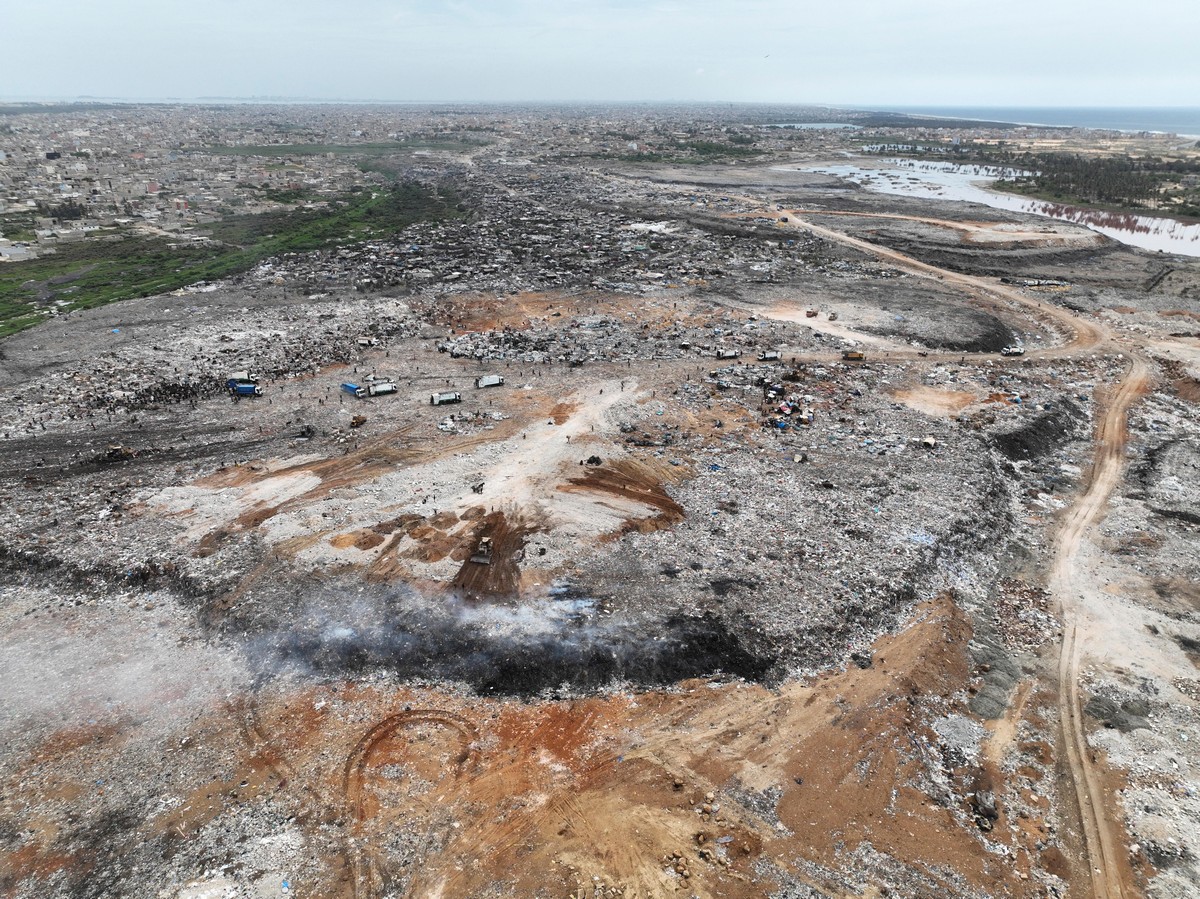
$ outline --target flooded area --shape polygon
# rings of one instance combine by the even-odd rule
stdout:
[[[1001,178],[1023,173],[995,167],[899,159],[869,161],[865,166],[851,163],[807,168],[802,170],[833,175],[877,192],[921,198],[949,200],[981,204],[994,208],[1040,215],[1081,225],[1119,242],[1146,250],[1200,257],[1200,224],[1188,224],[1174,219],[1089,209],[1039,200],[987,189],[987,185]],[[780,170],[801,170],[787,167]]]

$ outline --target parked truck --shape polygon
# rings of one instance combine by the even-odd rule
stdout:
[[[351,382],[345,382],[340,385],[342,391],[357,398],[362,398],[368,396],[368,388]]]
[[[260,396],[263,392],[257,382],[257,378],[253,376],[247,371],[238,371],[230,374],[226,382],[226,387],[231,396]]]
[[[393,382],[385,380],[376,380],[367,385],[368,396],[379,396],[397,393],[397,385]]]
[[[858,350],[843,350],[841,355],[843,360],[848,361],[865,361],[865,353]]]
[[[430,404],[434,406],[438,406],[447,404],[460,403],[462,399],[461,393],[457,392],[442,392],[432,394],[430,398]]]
[[[262,396],[262,388],[258,385],[254,383],[234,380],[234,378],[227,381],[226,386],[231,395],[240,397],[245,396]]]
[[[719,348],[716,352],[716,359],[738,359],[740,356],[740,351],[728,348]]]
[[[758,361],[778,361],[781,359],[781,355],[780,351],[774,350],[769,350],[758,353]]]
[[[498,386],[502,386],[505,382],[504,377],[496,374],[488,374],[480,377],[475,380],[475,384],[476,388],[482,388]]]

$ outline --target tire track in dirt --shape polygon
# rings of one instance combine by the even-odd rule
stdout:
[[[378,722],[363,735],[348,756],[343,769],[342,787],[348,818],[347,854],[351,870],[351,896],[355,899],[370,899],[376,895],[375,885],[382,877],[375,854],[364,849],[363,831],[366,818],[364,803],[364,779],[374,754],[403,728],[421,724],[437,724],[456,732],[460,743],[460,753],[454,761],[454,777],[461,777],[475,753],[478,732],[474,725],[463,717],[443,711],[425,709],[403,711],[387,717]]]
[[[1105,340],[1107,336],[1103,328],[1083,320],[1068,311],[1029,297],[1017,290],[927,263],[905,254],[797,217],[803,214],[825,214],[819,210],[789,210],[787,227],[806,229],[817,235],[849,246],[897,265],[916,275],[942,283],[956,284],[988,297],[1011,301],[1039,314],[1047,316],[1066,329],[1073,335],[1067,347],[1079,350],[1092,349]],[[939,223],[953,227],[954,222],[926,219],[931,223]]]
[[[1083,723],[1079,691],[1081,652],[1078,634],[1079,615],[1088,602],[1074,564],[1085,532],[1102,518],[1107,502],[1124,474],[1129,409],[1150,385],[1150,373],[1146,361],[1135,355],[1122,382],[1098,421],[1095,438],[1096,452],[1085,492],[1069,512],[1058,535],[1050,584],[1060,606],[1065,631],[1059,655],[1059,706],[1062,741],[1080,819],[1092,893],[1098,899],[1123,899],[1124,866],[1118,850],[1120,838],[1106,812],[1104,792],[1092,764]]]
[[[1055,542],[1055,560],[1050,579],[1051,590],[1058,600],[1065,633],[1060,647],[1058,701],[1068,777],[1081,821],[1084,860],[1088,868],[1092,896],[1096,899],[1124,899],[1125,866],[1118,850],[1121,840],[1105,806],[1105,795],[1090,755],[1083,724],[1079,691],[1081,652],[1078,637],[1078,618],[1087,601],[1076,573],[1075,562],[1084,533],[1102,518],[1107,502],[1124,474],[1128,413],[1133,404],[1150,386],[1150,370],[1145,360],[1135,353],[1125,374],[1098,421],[1095,436],[1095,456],[1084,493],[1067,514]],[[1091,350],[1109,338],[1102,327],[1084,321],[1067,311],[1028,297],[1017,291],[927,264],[906,255],[798,218],[796,211],[790,211],[790,224],[900,265],[916,274],[968,287],[984,294],[1008,299],[1034,311],[1050,316],[1074,335],[1068,347],[1058,349]]]

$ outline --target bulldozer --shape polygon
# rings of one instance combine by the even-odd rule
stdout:
[[[487,536],[481,538],[475,551],[470,558],[471,563],[490,565],[492,560],[493,545],[491,537]]]

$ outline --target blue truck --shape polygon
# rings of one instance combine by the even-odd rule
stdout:
[[[252,381],[230,378],[226,383],[227,389],[232,396],[240,397],[245,396],[262,396],[262,388],[256,383]]]

